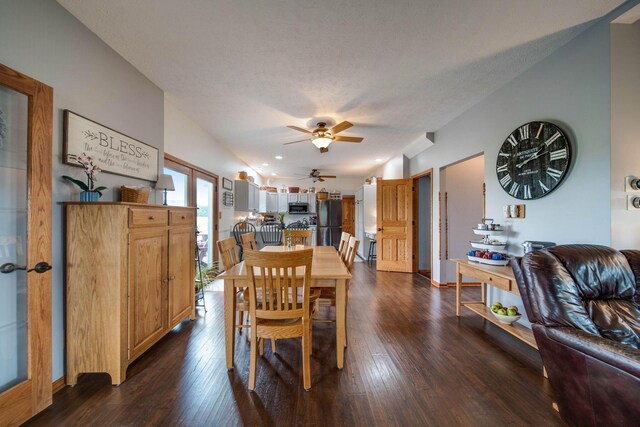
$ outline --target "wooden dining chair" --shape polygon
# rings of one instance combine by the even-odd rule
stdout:
[[[274,222],[263,224],[260,228],[260,234],[263,244],[268,245],[278,245],[282,244],[282,235],[283,235],[281,227],[279,223]]]
[[[348,246],[349,239],[351,236],[350,234],[346,232],[342,232],[338,249],[340,256],[344,263],[346,260],[346,254]]]
[[[251,325],[250,351],[249,390],[254,390],[256,385],[257,358],[258,352],[263,353],[264,339],[273,339],[302,338],[303,383],[305,391],[311,388],[311,378],[310,359],[312,342],[311,323],[314,305],[310,298],[311,273],[313,248],[288,252],[269,252],[247,251],[245,255],[245,263],[249,278],[249,286]]]
[[[230,237],[228,238],[217,242],[218,250],[225,271],[230,269],[240,262],[237,250],[236,242],[234,237]],[[240,335],[242,332],[242,328],[246,328],[250,327],[250,323],[245,325],[245,313],[249,314],[249,293],[247,288],[238,290],[236,294],[236,305],[237,319],[236,326],[239,330]]]
[[[301,245],[310,246],[312,242],[312,236],[313,230],[297,229],[286,229],[285,233],[287,237],[291,237],[291,245]]]
[[[250,232],[241,235],[241,242],[243,249],[243,251],[250,250],[258,250],[254,232]]]
[[[360,241],[353,236],[350,236],[349,241],[347,246],[347,250],[345,264],[351,272],[356,256]]]

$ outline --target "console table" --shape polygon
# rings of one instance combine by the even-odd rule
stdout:
[[[507,266],[497,266],[482,264],[464,259],[451,259],[456,265],[456,316],[460,316],[461,307],[465,307],[519,339],[536,349],[538,349],[535,339],[531,330],[523,326],[516,323],[509,325],[500,323],[487,306],[486,295],[486,286],[490,285],[517,295],[519,295],[519,291],[511,267]],[[481,301],[462,301],[462,277],[464,275],[476,279],[481,283]]]

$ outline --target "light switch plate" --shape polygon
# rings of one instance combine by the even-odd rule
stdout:
[[[640,192],[640,190],[639,189],[635,189],[631,187],[631,182],[632,180],[638,178],[634,176],[628,176],[626,177],[625,178],[625,192]]]

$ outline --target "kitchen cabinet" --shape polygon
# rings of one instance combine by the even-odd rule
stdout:
[[[316,212],[316,194],[314,193],[308,193],[307,196],[308,196],[309,212],[311,214],[315,214]]]
[[[259,206],[258,211],[262,213],[267,213],[271,214],[278,213],[278,193],[269,192],[265,190],[259,190]]]
[[[236,180],[234,184],[235,192],[235,211],[257,211],[260,207],[260,196],[259,187],[257,184],[241,180]]]
[[[288,198],[289,194],[285,193],[278,193],[278,212],[288,212]]]
[[[109,202],[83,203],[66,203],[66,317],[67,331],[66,374],[67,384],[75,385],[79,374],[91,372],[107,372],[113,384],[120,384],[125,380],[127,367],[185,318],[195,319],[194,260],[195,234],[195,208],[175,207]]]

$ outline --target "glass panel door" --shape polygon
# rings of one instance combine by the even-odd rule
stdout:
[[[198,233],[197,238],[200,259],[206,266],[210,265],[214,259],[214,253],[213,244],[215,240],[214,234],[215,192],[215,188],[214,183],[211,178],[196,177],[196,196],[197,216],[197,229]]]
[[[27,260],[27,156],[28,134],[28,96],[0,86],[0,266],[6,267],[10,263],[25,267]],[[27,274],[23,269],[0,274],[0,393],[26,380],[28,375],[27,296]]]
[[[167,191],[167,205],[172,206],[188,206],[189,200],[189,176],[184,173],[165,167],[163,173],[172,176],[175,189],[174,191]]]

